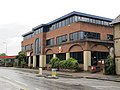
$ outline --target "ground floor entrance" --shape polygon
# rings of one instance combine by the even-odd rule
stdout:
[[[38,55],[31,57],[31,64],[33,64],[33,67],[42,67],[40,66],[45,67],[48,63],[49,65],[50,60],[54,57],[54,58],[57,57],[61,60],[67,60],[69,58],[76,58],[74,59],[78,60],[78,62],[83,68],[83,70],[87,71],[89,66],[93,65],[97,65],[98,61],[98,60],[105,59],[106,59],[109,53],[108,52],[104,52],[92,51],[82,51],[78,52],[70,52],[64,53],[54,54],[42,55]]]

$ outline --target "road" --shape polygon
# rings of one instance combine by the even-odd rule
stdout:
[[[118,82],[106,81],[90,79],[80,78],[79,79],[61,78],[59,76],[59,79],[49,79],[42,77],[35,77],[37,76],[33,73],[25,72],[12,69],[3,67],[0,67],[0,90],[120,90],[120,83]]]

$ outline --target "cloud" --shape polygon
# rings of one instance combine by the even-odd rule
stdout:
[[[18,24],[2,24],[4,25],[0,25],[0,53],[6,52],[6,47],[5,43],[2,42],[6,42],[7,44],[7,54],[10,55],[15,55],[21,50],[21,46],[22,36],[21,35],[31,30],[31,27],[29,26]]]

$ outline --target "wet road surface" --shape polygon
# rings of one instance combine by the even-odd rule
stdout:
[[[12,85],[15,86],[15,89],[5,89],[8,90],[21,90],[19,89],[24,90],[120,90],[120,83],[116,82],[109,81],[95,80],[82,78],[76,79],[65,78],[53,79],[49,79],[42,77],[35,77],[37,76],[33,73],[24,72],[8,68],[2,67],[0,67],[0,82],[2,81],[6,81],[12,87]],[[4,89],[0,89],[1,90],[6,90]],[[2,88],[4,88],[3,86]]]

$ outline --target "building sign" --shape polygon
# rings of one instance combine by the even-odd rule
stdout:
[[[62,51],[62,47],[59,47],[58,52],[61,53]]]
[[[27,56],[30,56],[30,52],[27,52]]]

